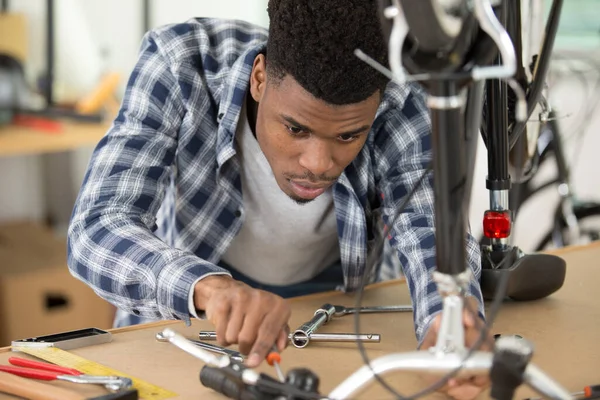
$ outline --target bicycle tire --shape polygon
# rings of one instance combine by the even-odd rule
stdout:
[[[410,26],[409,35],[417,39],[420,51],[431,53],[436,53],[443,49],[449,49],[454,45],[462,30],[463,25],[465,21],[465,17],[457,17],[454,21],[458,26],[454,28],[454,32],[450,32],[443,27],[449,25],[441,19],[453,18],[443,14],[443,12],[437,0],[400,0],[402,8],[409,26]]]
[[[600,217],[600,204],[594,203],[589,204],[584,204],[578,207],[573,211],[578,221],[591,217]],[[552,236],[554,231],[553,227],[543,238],[538,244],[535,249],[536,252],[544,251],[545,248],[552,243]],[[567,224],[564,218],[560,218],[559,225],[561,230],[567,228]]]

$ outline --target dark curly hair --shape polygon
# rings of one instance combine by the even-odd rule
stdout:
[[[359,48],[383,65],[387,65],[387,47],[382,33],[376,0],[269,0],[268,11],[270,22],[266,55],[268,77],[281,80],[287,73],[312,95],[330,104],[339,105],[356,103],[365,100],[379,90],[383,91],[387,83],[388,79],[354,55],[354,49]]]

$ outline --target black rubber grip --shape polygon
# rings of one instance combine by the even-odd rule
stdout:
[[[523,383],[523,374],[528,361],[513,353],[507,352],[495,353],[490,373],[491,386],[490,393],[490,397],[496,400],[513,400],[516,389]]]
[[[206,366],[201,369],[200,376],[200,380],[203,385],[231,399],[238,400],[256,400],[256,396],[234,380],[229,377],[228,374],[220,369]]]

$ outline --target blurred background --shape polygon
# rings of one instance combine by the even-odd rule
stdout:
[[[107,130],[117,110],[130,72],[136,61],[142,36],[148,29],[201,16],[244,19],[267,28],[267,0],[126,0],[0,0],[0,346],[9,344],[11,340],[85,327],[111,328],[114,309],[69,275],[65,260],[65,234],[71,211],[94,146]],[[600,0],[566,0],[556,43],[549,79],[550,101],[556,112],[569,166],[572,188],[580,199],[600,202],[600,181],[596,159],[600,141]],[[512,240],[525,251],[535,251],[540,241],[552,227],[554,211],[560,198],[555,184],[537,194],[521,206]],[[480,141],[470,215],[472,230],[476,238],[482,234],[482,216],[489,204],[485,181],[487,162],[484,145]],[[556,175],[556,163],[552,159],[542,163],[532,179],[533,183],[542,182]],[[584,222],[600,229],[600,218],[592,215]],[[13,113],[16,107],[24,112]]]

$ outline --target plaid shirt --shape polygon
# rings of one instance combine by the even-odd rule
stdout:
[[[68,264],[72,274],[92,287],[98,295],[117,306],[122,313],[138,320],[179,319],[189,323],[191,317],[188,306],[193,281],[206,274],[228,273],[217,264],[244,221],[239,161],[234,148],[234,136],[254,59],[266,46],[267,30],[244,22],[213,19],[194,19],[182,24],[166,26],[148,33],[144,38],[139,59],[130,77],[120,111],[111,128],[95,148],[73,212],[68,235]],[[390,83],[379,108],[366,144],[353,162],[346,168],[333,187],[345,291],[356,290],[364,273],[369,248],[378,237],[378,216],[387,221],[425,170],[431,159],[430,123],[424,95],[417,86]],[[441,310],[441,300],[431,276],[435,263],[434,211],[432,181],[426,179],[389,234],[389,245],[397,262],[383,262],[372,280],[399,276],[393,265],[402,265],[414,306],[414,320],[417,339],[421,340],[434,314]],[[468,291],[482,301],[478,281],[480,270],[479,246],[469,234],[467,244],[469,264],[474,274]],[[120,325],[136,322],[132,319]]]

